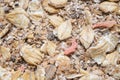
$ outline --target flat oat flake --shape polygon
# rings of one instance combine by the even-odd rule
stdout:
[[[104,12],[105,13],[111,12],[115,12],[118,8],[118,7],[117,3],[113,2],[105,1],[106,2],[102,2],[99,6],[100,10]]]
[[[4,68],[0,66],[0,80],[11,80],[11,76],[12,76],[11,72],[5,68]]]
[[[61,23],[65,22],[64,21],[62,17],[55,15],[50,15],[52,16],[48,16],[49,22],[55,27],[57,27],[61,25]]]
[[[71,61],[70,63],[70,58],[61,54],[60,53],[57,57],[56,55],[56,59],[55,57],[56,61],[55,65],[59,67],[57,68],[61,71],[68,70],[70,69],[70,65]]]
[[[103,66],[113,65],[117,65],[117,61],[119,57],[119,55],[118,51],[115,51],[111,53],[106,55],[106,58],[103,63]]]
[[[17,80],[22,74],[21,70],[16,70],[18,71],[13,71],[12,74],[11,80]]]
[[[56,7],[54,8],[59,8],[63,7],[67,4],[67,0],[49,0],[49,3],[50,5]]]
[[[57,48],[56,44],[50,41],[48,41],[47,50],[47,51],[50,56],[54,56],[55,54],[56,46]]]
[[[24,72],[22,72],[19,70],[15,71],[12,72],[12,76],[11,80],[35,80],[35,73],[31,71],[27,70]]]
[[[42,54],[38,49],[31,47],[33,46],[27,45],[23,45],[25,46],[22,46],[20,54],[21,54],[21,55],[24,59],[24,60],[30,64],[35,65],[39,64],[42,60],[44,56],[44,54]]]
[[[91,73],[82,69],[80,69],[81,74],[83,74],[81,78],[78,80],[102,80],[101,76],[100,76],[96,74],[91,72]]]
[[[0,23],[4,18],[4,13],[5,15],[4,11],[4,8],[2,7],[0,7]]]
[[[92,28],[91,29],[92,20],[92,16],[90,12],[91,11],[85,10],[86,18],[87,25],[85,27],[85,24],[82,28],[82,30],[80,34],[80,41],[82,44],[86,49],[89,48],[92,43],[94,39],[94,32]]]
[[[10,53],[10,49],[3,46],[0,46],[0,55],[1,55],[3,60],[6,61],[4,60],[10,59],[11,55]]]
[[[89,74],[89,75],[84,76],[79,79],[80,80],[102,80],[100,79],[102,78],[97,75],[93,74]]]
[[[71,37],[72,26],[71,21],[72,20],[67,20],[61,24],[58,28],[57,31],[57,35],[60,40],[63,40],[68,38]]]
[[[30,16],[30,19],[34,21],[40,21],[40,20],[44,15],[44,11],[43,11],[41,3],[37,0],[32,0],[31,2],[30,0],[27,11]]]
[[[87,51],[87,52],[95,61],[96,62],[99,64],[100,64],[104,61],[106,56],[106,52],[109,52],[114,50],[118,42],[118,38],[114,35],[113,34],[109,34],[109,35],[104,36],[99,39],[101,40],[99,40],[97,45],[89,48]]]
[[[46,69],[41,66],[37,66],[37,70],[35,71],[35,75],[37,80],[45,80],[46,79],[45,74],[46,74],[45,70]]]
[[[24,72],[24,73],[20,78],[20,79],[27,80],[35,80],[35,76],[34,72],[30,71],[28,71]],[[18,79],[19,79],[19,78],[18,77]]]
[[[54,76],[56,71],[56,67],[53,65],[48,65],[45,71],[46,71],[46,80],[51,80]]]
[[[20,28],[24,28],[28,27],[29,22],[30,22],[27,16],[28,16],[24,9],[20,8],[15,8],[15,9],[10,12],[11,13],[6,14],[6,19],[16,26],[16,27]]]
[[[82,44],[86,49],[89,48],[94,39],[94,30],[93,32],[92,28],[89,27],[91,26],[84,26],[82,32],[80,34],[80,40]]]

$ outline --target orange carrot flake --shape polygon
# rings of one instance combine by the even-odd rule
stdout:
[[[72,39],[71,42],[72,44],[69,48],[65,49],[64,54],[67,55],[71,54],[71,53],[75,52],[76,48],[77,48],[78,44],[75,39]]]
[[[117,24],[115,20],[111,21],[99,22],[93,25],[92,27],[95,28],[101,27],[105,27],[109,28],[115,26],[113,25]]]

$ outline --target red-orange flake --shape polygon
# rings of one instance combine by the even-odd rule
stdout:
[[[111,21],[99,22],[93,25],[92,27],[95,28],[101,27],[105,27],[109,28],[115,26],[113,25],[117,24],[115,20]]]
[[[65,49],[64,54],[67,55],[71,54],[71,53],[75,52],[76,48],[77,48],[78,44],[75,39],[72,39],[71,43],[73,44],[69,47],[70,48]]]

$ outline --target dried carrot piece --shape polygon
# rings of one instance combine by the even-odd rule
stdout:
[[[111,21],[99,22],[92,26],[94,28],[103,27],[107,27],[108,28],[112,27],[116,24],[117,24],[115,20]]]
[[[72,39],[71,43],[72,41],[72,44],[69,48],[65,49],[64,54],[67,55],[71,54],[71,53],[75,52],[76,48],[77,48],[78,44],[75,39]]]

